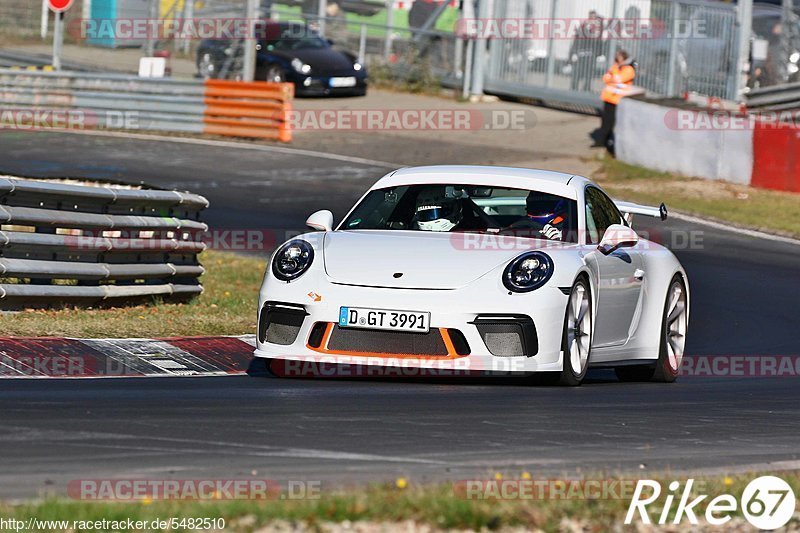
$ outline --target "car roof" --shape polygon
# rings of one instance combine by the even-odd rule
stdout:
[[[406,167],[389,173],[373,185],[372,190],[407,185],[430,184],[454,184],[495,186],[539,191],[577,200],[577,191],[590,182],[587,178],[566,173],[543,170],[507,167],[456,165]]]

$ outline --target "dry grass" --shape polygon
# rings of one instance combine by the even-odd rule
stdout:
[[[594,177],[606,190],[616,197],[638,202],[657,205],[663,201],[668,207],[678,211],[745,227],[793,237],[800,237],[800,194],[787,192],[773,191],[738,185],[695,178],[689,178],[667,173],[662,173],[623,163],[608,157],[603,160],[601,168]]]
[[[661,531],[689,531],[689,525],[685,517],[679,526],[622,526],[635,484],[634,479],[600,475],[593,477],[594,481],[628,483],[630,488],[621,493],[612,489],[613,496],[583,496],[580,481],[570,483],[578,492],[545,493],[522,491],[527,496],[505,499],[491,496],[497,492],[474,491],[469,498],[465,490],[455,490],[454,484],[418,485],[411,480],[399,480],[395,483],[359,489],[323,491],[318,498],[295,500],[275,494],[274,499],[255,501],[242,500],[222,501],[151,501],[98,503],[84,501],[48,500],[16,505],[0,505],[0,516],[25,520],[34,517],[40,520],[139,520],[151,522],[154,518],[179,517],[225,518],[225,531],[360,531],[364,532],[461,530],[466,531]],[[743,519],[740,505],[733,514],[734,518],[721,528],[702,523],[706,505],[714,496],[731,493],[739,502],[745,486],[760,474],[694,479],[693,498],[705,493],[710,496],[693,508],[702,524],[691,528],[692,531],[753,531],[752,527]],[[681,492],[686,479],[669,476],[660,480],[662,487],[661,497],[649,508],[652,520],[658,520],[659,510],[665,505],[669,481],[681,480]],[[775,475],[787,481],[796,494],[800,488],[797,472],[782,472]],[[796,513],[784,530],[797,531],[800,524]],[[514,486],[521,478],[504,477],[503,482]],[[676,503],[672,504],[670,519],[674,516]]]

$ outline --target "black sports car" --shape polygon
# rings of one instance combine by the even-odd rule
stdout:
[[[334,49],[332,43],[304,24],[268,21],[257,29],[256,81],[289,82],[295,84],[295,93],[300,96],[365,95],[367,88],[367,71],[353,53]],[[240,68],[243,56],[243,45],[239,42],[220,40],[203,40],[198,48],[197,61],[199,75],[204,78],[228,78]]]

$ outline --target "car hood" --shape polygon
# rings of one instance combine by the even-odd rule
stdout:
[[[367,231],[347,230],[326,233],[323,249],[325,271],[333,282],[352,285],[393,288],[424,289],[456,289],[464,286],[493,270],[508,263],[513,258],[526,251],[549,247],[554,244],[534,239],[462,233],[442,233],[390,230],[371,230]]]
[[[311,75],[351,75],[355,74],[353,67],[353,61],[343,53],[332,48],[304,48],[290,51],[275,51],[276,54],[285,56],[288,60],[296,58],[308,64],[312,67]]]

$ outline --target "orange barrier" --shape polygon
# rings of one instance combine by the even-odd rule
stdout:
[[[204,125],[203,132],[209,134],[238,137],[259,138],[290,142],[292,138],[291,129],[286,115],[291,111],[294,94],[294,86],[290,83],[243,82],[224,80],[207,80],[205,84],[204,99],[205,108],[203,121]]]

